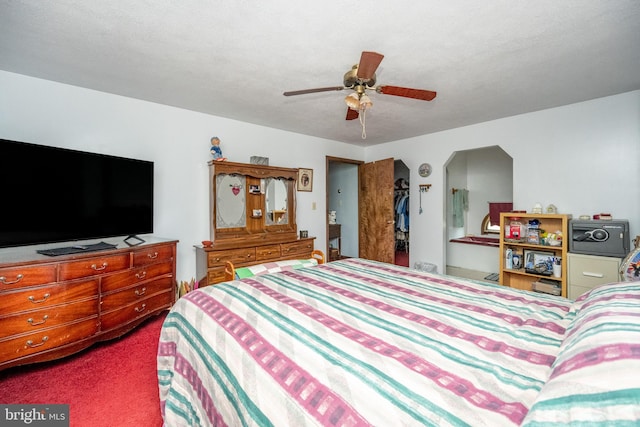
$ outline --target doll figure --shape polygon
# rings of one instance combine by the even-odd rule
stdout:
[[[217,137],[212,137],[211,140],[211,146],[210,151],[213,157],[214,162],[215,161],[224,161],[227,159],[222,155],[222,151],[220,147],[220,139]]]

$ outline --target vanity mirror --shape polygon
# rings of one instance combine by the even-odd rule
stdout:
[[[246,200],[245,187],[246,177],[241,175],[231,174],[220,174],[216,176],[216,200],[215,205],[217,206],[216,215],[216,228],[220,229],[239,228],[246,227]]]
[[[227,239],[260,240],[265,241],[276,240],[297,235],[295,216],[295,185],[297,178],[297,169],[281,168],[271,166],[225,162],[210,162],[213,187],[212,226],[213,241],[219,245]]]
[[[267,178],[264,180],[266,189],[265,196],[266,215],[265,222],[266,226],[277,225],[284,225],[288,224],[288,198],[287,183],[284,178]]]

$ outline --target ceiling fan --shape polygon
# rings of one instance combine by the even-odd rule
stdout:
[[[382,60],[384,55],[375,52],[363,51],[361,55],[360,62],[352,67],[344,76],[343,81],[343,86],[336,86],[301,90],[284,92],[284,96],[293,96],[314,93],[332,91],[340,91],[346,89],[351,89],[352,91],[345,99],[347,106],[346,120],[352,120],[359,118],[362,125],[362,137],[366,139],[365,124],[365,116],[366,112],[373,104],[366,92],[368,90],[373,90],[380,94],[399,96],[409,98],[426,101],[430,101],[434,99],[437,93],[429,90],[406,88],[397,86],[385,85],[375,86],[376,82],[376,71]]]

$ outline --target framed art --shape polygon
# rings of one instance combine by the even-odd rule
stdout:
[[[524,252],[525,271],[536,274],[551,275],[555,253],[553,252],[526,250]]]
[[[298,171],[298,177],[297,190],[300,191],[308,191],[308,192],[312,191],[313,173],[313,169],[306,169],[300,168]]]

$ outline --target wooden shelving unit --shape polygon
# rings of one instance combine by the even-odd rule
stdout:
[[[557,281],[561,288],[561,296],[567,297],[567,283],[568,223],[572,215],[560,214],[500,213],[500,224],[501,233],[500,242],[500,260],[499,283],[503,285],[518,289],[533,290],[533,283],[541,279],[547,279]],[[505,238],[505,227],[511,224],[513,219],[517,219],[523,224],[528,224],[530,220],[536,219],[540,221],[539,228],[550,233],[561,232],[563,237],[560,246],[553,246],[546,244],[538,244],[527,242],[526,232],[520,241],[514,241]],[[526,264],[525,253],[530,251],[548,253],[553,253],[554,257],[560,258],[561,276],[557,277],[541,274],[530,273],[525,270]],[[506,252],[509,248],[513,253],[521,256],[522,268],[506,268]]]

